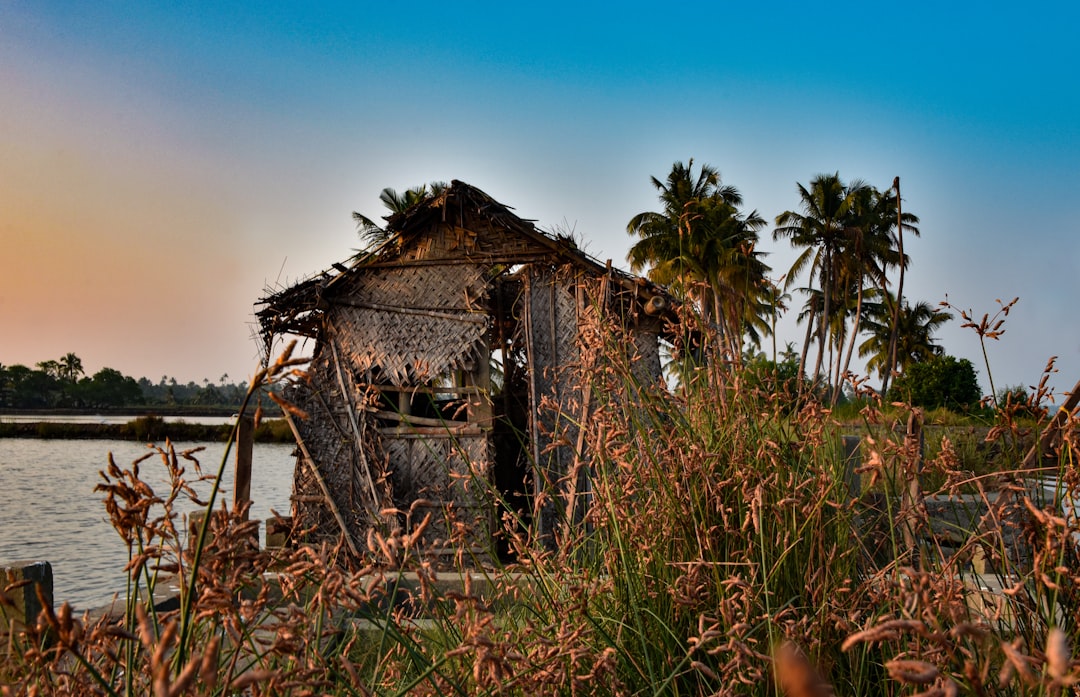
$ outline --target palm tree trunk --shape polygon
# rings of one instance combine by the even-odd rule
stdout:
[[[846,323],[846,318],[842,318],[837,335],[834,341],[830,343],[830,363],[835,363],[831,377],[832,381],[832,389],[830,399],[830,404],[835,406],[839,397],[841,386],[841,371],[844,355],[843,346],[844,346],[847,328]],[[833,361],[833,351],[837,352]]]
[[[896,368],[899,324],[899,314],[903,301],[903,290],[905,266],[905,261],[903,247],[903,233],[900,190],[900,178],[896,176],[893,183],[896,190],[897,204],[897,233],[899,260],[899,273],[898,288],[893,308],[892,322],[893,326],[890,338],[889,355],[881,392],[882,396],[886,395],[892,372]]]
[[[802,393],[807,358],[812,336],[813,328],[816,316],[816,304],[812,303],[807,320],[807,328],[800,357],[796,389],[797,394],[801,397]]]
[[[828,331],[830,316],[830,289],[832,276],[831,271],[831,250],[827,247],[821,275],[823,299],[823,306],[821,318],[818,327],[818,336],[819,349],[811,382],[812,388],[817,386],[826,349],[826,336]]]
[[[845,375],[849,372],[850,364],[855,348],[856,338],[859,330],[861,318],[861,311],[863,300],[863,285],[860,280],[857,296],[857,301],[855,317],[853,324],[852,332],[849,339],[846,359],[845,360],[842,374]],[[836,404],[835,398],[833,404]]]

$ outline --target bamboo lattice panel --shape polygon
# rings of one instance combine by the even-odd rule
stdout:
[[[490,517],[492,508],[489,504],[490,470],[488,455],[488,440],[486,435],[449,437],[423,437],[382,435],[382,448],[393,465],[391,476],[398,509],[409,510],[417,500],[429,502],[415,507],[411,522],[414,526],[421,521],[427,511],[432,511],[432,520],[421,538],[422,544],[431,547],[443,547],[453,535],[474,546],[486,546],[490,539]]]
[[[489,288],[485,279],[486,267],[464,262],[456,265],[415,267],[404,266],[366,269],[350,281],[343,295],[370,303],[397,307],[434,309],[465,312],[479,312],[484,310],[484,299]]]
[[[361,376],[374,368],[380,373],[379,380],[402,385],[430,380],[456,369],[472,370],[487,332],[487,321],[464,321],[450,318],[407,315],[388,311],[350,307],[337,307],[330,321],[351,369]]]
[[[440,267],[408,267],[377,269],[359,277],[350,289],[348,297],[339,297],[330,313],[329,323],[354,372],[360,375],[377,368],[381,379],[400,384],[430,380],[454,369],[472,370],[490,322],[485,310],[487,288],[481,267],[467,265]]]

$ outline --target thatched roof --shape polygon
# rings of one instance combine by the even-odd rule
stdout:
[[[317,310],[326,308],[324,299],[350,279],[368,269],[437,263],[420,259],[417,249],[437,230],[449,226],[470,235],[470,245],[438,263],[495,264],[511,265],[544,262],[559,266],[569,264],[592,276],[609,274],[616,283],[643,296],[670,298],[664,288],[645,279],[611,267],[586,254],[568,237],[550,234],[537,228],[533,221],[520,218],[509,208],[473,186],[454,180],[446,189],[387,219],[388,241],[377,249],[358,253],[346,261],[288,288],[267,294],[255,304],[263,306],[256,314],[266,335],[288,333],[314,337],[318,327]]]

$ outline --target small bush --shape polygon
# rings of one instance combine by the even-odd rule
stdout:
[[[263,419],[255,430],[254,437],[256,442],[279,443],[291,443],[295,442],[295,438],[291,429],[285,419]]]
[[[144,415],[136,418],[126,424],[124,430],[126,436],[132,439],[148,442],[156,442],[162,440],[166,437],[165,429],[166,425],[164,418],[156,415]]]
[[[973,365],[969,360],[943,355],[931,357],[928,361],[910,364],[889,390],[889,399],[929,409],[944,407],[955,410],[969,410],[979,403],[981,395]]]

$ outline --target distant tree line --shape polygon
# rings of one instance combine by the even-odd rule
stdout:
[[[216,383],[204,378],[201,385],[193,381],[183,384],[164,374],[156,384],[144,376],[137,380],[107,366],[92,375],[86,375],[80,358],[75,353],[69,353],[59,359],[40,362],[33,368],[18,364],[6,366],[0,363],[0,408],[15,409],[87,409],[132,407],[181,408],[239,408],[247,389],[245,382],[230,382],[228,374],[223,374]]]

